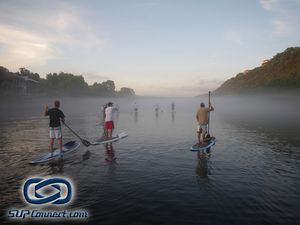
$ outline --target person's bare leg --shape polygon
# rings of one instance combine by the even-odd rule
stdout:
[[[207,144],[208,143],[207,140],[207,136],[208,134],[206,130],[203,134],[203,144]]]
[[[62,138],[60,138],[58,139],[59,143],[60,152],[62,155],[62,151],[63,145]]]
[[[107,130],[106,128],[103,128],[103,132],[102,137],[108,138],[106,137],[108,137]]]
[[[198,130],[197,135],[198,139],[198,143],[200,146],[201,142],[200,140],[201,134]]]
[[[113,128],[110,130],[110,138],[112,138]],[[109,144],[112,145],[112,143]]]
[[[204,146],[205,142],[205,132],[202,132],[202,143]]]
[[[50,148],[51,156],[53,156],[53,148],[54,142],[54,138],[50,138]]]
[[[108,138],[112,138],[112,129],[109,129],[107,130],[108,134]]]

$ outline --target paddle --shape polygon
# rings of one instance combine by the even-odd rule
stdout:
[[[84,145],[87,147],[91,145],[92,144],[88,141],[84,139],[83,139],[74,131],[64,122],[63,123],[74,135],[78,137],[83,144]]]
[[[208,135],[210,135],[209,129],[210,131],[209,127],[210,128],[209,124],[210,122],[210,112],[208,115]],[[210,96],[211,92],[209,91],[208,95],[209,93],[209,108],[211,103],[210,100]]]

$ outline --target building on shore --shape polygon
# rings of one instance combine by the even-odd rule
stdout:
[[[40,82],[29,78],[24,76],[19,76],[15,74],[9,74],[1,76],[0,81],[0,95],[3,96],[9,96],[11,95],[16,96],[29,95],[38,93],[38,92],[40,88]]]

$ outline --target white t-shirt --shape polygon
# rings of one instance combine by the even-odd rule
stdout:
[[[105,122],[112,121],[113,121],[113,114],[115,110],[115,108],[110,106],[111,107],[107,107],[105,110]]]

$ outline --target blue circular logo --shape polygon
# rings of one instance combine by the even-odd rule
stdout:
[[[69,203],[72,197],[72,187],[71,183],[67,180],[63,178],[51,178],[47,179],[37,178],[30,178],[24,183],[23,190],[23,194],[26,201],[31,204],[41,205],[42,204],[50,204],[59,205]]]

